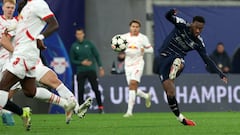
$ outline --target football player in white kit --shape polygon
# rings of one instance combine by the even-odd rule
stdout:
[[[60,81],[55,73],[51,69],[47,67],[42,64],[40,58],[36,67],[36,80],[52,88],[57,90],[57,91],[61,97],[58,96],[48,91],[47,89],[38,87],[36,91],[36,95],[33,97],[42,100],[43,100],[46,102],[53,103],[61,106],[64,107],[65,111],[67,112],[66,119],[67,124],[69,123],[71,118],[72,113],[71,109],[69,112],[69,107],[71,103],[70,103],[66,105],[66,103],[67,103],[65,99],[69,100],[74,100],[74,104],[77,104],[74,110],[80,118],[84,117],[85,114],[87,110],[91,104],[92,99],[90,98],[88,98],[80,107],[78,104],[74,96],[70,90]],[[6,43],[10,45],[4,47],[11,48],[8,46],[12,46],[10,42],[7,38],[7,37],[3,35],[3,38],[5,42]],[[21,8],[25,5],[21,5],[20,7],[19,5],[18,11],[20,12]],[[13,47],[12,49],[7,49],[11,52],[13,51]],[[10,97],[12,96],[13,92],[10,92]]]
[[[6,70],[3,72],[3,76],[0,82],[0,108],[3,108],[7,104],[8,98],[8,92],[11,87],[20,80],[20,82],[26,96],[33,97],[37,94],[36,92],[35,79],[36,75],[35,74],[36,65],[38,61],[39,55],[39,48],[44,47],[41,40],[50,35],[58,28],[58,24],[56,19],[55,19],[54,15],[49,8],[46,2],[42,0],[28,0],[20,15],[19,21],[16,30],[16,34],[15,39],[13,42],[15,46],[13,53],[10,59],[6,66]],[[26,129],[29,130],[28,126],[31,120],[27,119]],[[40,33],[46,25],[47,25],[44,31]],[[75,105],[72,107],[70,108],[75,108]],[[61,99],[55,99],[58,101]]]
[[[15,28],[17,23],[17,19],[13,17],[13,14],[15,10],[16,1],[14,0],[3,0],[2,11],[3,9],[3,15],[0,16],[0,40],[2,37],[2,35],[6,29],[13,29]],[[25,126],[27,126],[30,114],[30,110],[32,110],[28,107],[24,107],[22,108],[18,106],[14,103],[12,101],[8,100],[6,105],[3,110],[0,107],[0,112],[2,113],[3,123],[6,125],[14,125],[14,120],[11,114],[11,112],[7,111],[8,110],[13,111],[15,113],[22,117],[23,121]],[[2,71],[3,66],[9,59],[9,53],[1,44],[0,47],[0,71]],[[14,36],[16,32],[12,31],[8,33],[8,36]],[[0,75],[1,77],[1,73]],[[6,110],[4,109],[8,109]]]
[[[140,21],[136,20],[132,20],[129,25],[130,27],[130,32],[122,35],[127,39],[128,45],[128,46],[125,51],[126,55],[125,60],[125,71],[126,77],[129,87],[129,92],[128,107],[127,111],[124,115],[123,117],[131,117],[133,112],[133,108],[135,103],[136,95],[145,98],[145,104],[148,109],[151,105],[151,96],[149,93],[145,93],[141,90],[138,87],[138,86],[140,82],[144,67],[144,61],[143,57],[144,53],[152,53],[153,49],[148,39],[144,34],[140,33],[140,29],[141,25]]]

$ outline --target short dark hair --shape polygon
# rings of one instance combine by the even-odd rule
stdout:
[[[77,28],[76,31],[80,31],[85,32],[83,28]]]
[[[139,20],[135,19],[131,21],[130,21],[129,25],[130,27],[133,23],[137,23],[141,28],[141,22]]]
[[[200,22],[205,24],[205,20],[204,17],[200,16],[197,16],[193,17],[193,18],[192,22],[196,22],[194,21]]]
[[[217,45],[218,47],[220,45],[224,46],[224,43],[222,42],[218,42]]]

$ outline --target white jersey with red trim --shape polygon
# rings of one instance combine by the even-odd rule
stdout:
[[[127,39],[128,45],[126,50],[125,51],[126,55],[125,60],[125,66],[135,66],[141,63],[142,64],[144,64],[142,49],[143,48],[147,48],[151,47],[150,43],[148,39],[144,34],[140,33],[136,36],[133,36],[129,33],[128,33],[121,35],[123,36]]]
[[[0,40],[2,36],[2,35],[5,31],[7,29],[11,30],[10,29],[12,30],[7,33],[11,36],[15,36],[15,31],[14,27],[15,29],[17,24],[17,19],[15,18],[10,19],[6,19],[2,14],[0,17]],[[0,45],[0,70],[2,70],[3,66],[9,59],[9,53],[5,48]]]
[[[40,33],[42,31],[46,24],[45,20],[49,18],[50,17],[54,16],[53,12],[50,9],[47,3],[43,0],[28,0],[27,4],[25,6],[22,10],[19,16],[19,21],[16,30],[16,35],[14,41],[15,49],[13,55],[27,56],[39,56],[39,50],[37,47],[36,42],[36,38]]]

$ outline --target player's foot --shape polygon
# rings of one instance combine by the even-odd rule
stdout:
[[[72,99],[68,99],[68,103],[64,106],[66,118],[66,124],[69,124],[71,120],[73,112],[74,109],[76,105],[76,101],[75,101]]]
[[[128,118],[133,116],[133,114],[131,113],[126,113],[122,116],[125,118]]]
[[[4,125],[9,126],[14,126],[15,122],[13,116],[11,112],[5,112],[3,113],[2,114],[2,121]]]
[[[68,103],[65,105],[64,106],[65,113],[66,112],[72,111],[75,107],[76,105],[76,102],[72,99],[68,99]]]
[[[72,119],[72,117],[73,111],[69,111],[65,113],[66,117],[66,124],[69,124]]]
[[[147,93],[147,98],[145,100],[145,106],[148,108],[152,107],[151,106],[151,94],[149,93]]]
[[[31,108],[29,107],[23,107],[23,113],[21,117],[22,117],[23,123],[26,130],[29,131],[31,127]]]
[[[194,121],[184,118],[181,123],[184,125],[189,126],[196,126],[196,123]]]
[[[179,71],[181,64],[181,59],[180,58],[176,58],[173,63],[170,70],[169,79],[171,79],[172,80],[176,78],[177,74],[178,70]]]
[[[91,106],[92,102],[92,98],[90,97],[88,97],[83,104],[80,105],[78,110],[77,113],[78,117],[80,118],[84,118],[85,115],[90,106]]]
[[[100,114],[104,114],[104,107],[103,106],[99,106],[98,109],[98,113]]]

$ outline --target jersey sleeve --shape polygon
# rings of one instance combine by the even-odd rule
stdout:
[[[38,4],[40,5],[36,5],[39,7],[36,7],[35,12],[37,16],[43,20],[46,20],[50,17],[54,16],[53,12],[51,11],[48,5],[45,1],[40,1]]]
[[[144,48],[146,53],[152,53],[153,51],[153,49],[150,43],[148,38],[146,37],[148,36],[143,35],[142,41],[143,47]]]
[[[142,38],[142,43],[144,48],[148,48],[152,46],[151,45],[148,38],[144,35]]]
[[[205,46],[202,39],[200,38],[199,42],[200,46],[197,50],[199,54],[208,68],[212,69],[210,70],[218,74],[220,77],[221,78],[225,77],[225,76],[219,69],[216,65],[211,59],[207,53],[206,50]]]
[[[176,10],[172,9],[171,10],[167,12],[165,16],[167,20],[174,24],[174,25],[183,24],[187,24],[187,22],[182,18],[176,16],[175,13],[176,15]]]

